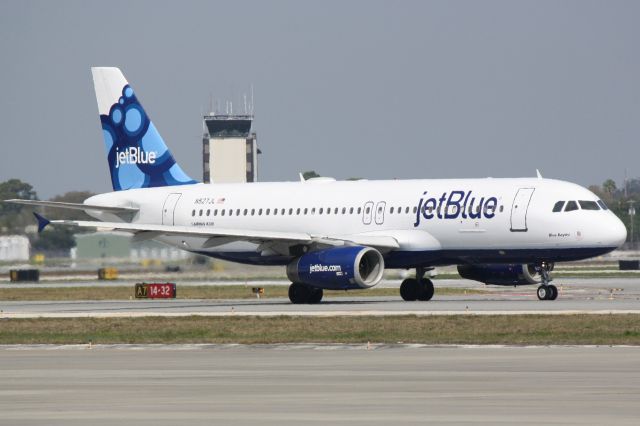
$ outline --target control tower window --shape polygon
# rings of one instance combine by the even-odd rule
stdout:
[[[557,202],[556,202],[553,208],[552,212],[561,212],[564,205],[565,201],[559,201]]]

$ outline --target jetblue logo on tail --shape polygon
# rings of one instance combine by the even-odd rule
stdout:
[[[112,185],[115,191],[120,190],[189,184],[198,183],[187,175],[176,162],[156,128],[137,99],[132,88],[127,84],[122,88],[121,95],[109,109],[109,113],[100,116],[111,175]]]
[[[149,152],[145,152],[135,147],[129,147],[124,151],[120,152],[118,148],[116,148],[116,161],[115,168],[119,168],[123,164],[155,164],[156,159],[157,155],[155,151]]]
[[[426,198],[428,191],[425,191],[419,201],[416,210],[416,220],[413,227],[419,227],[422,217],[426,220],[439,219],[457,219],[460,217],[464,219],[478,219],[483,217],[489,219],[494,218],[499,200],[495,197],[479,197],[473,194],[473,191],[452,191],[449,193],[445,192],[440,196]]]

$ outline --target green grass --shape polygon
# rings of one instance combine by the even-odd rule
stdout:
[[[134,297],[134,285],[128,286],[111,286],[107,285],[103,286],[88,287],[20,288],[0,288],[0,301],[50,301],[73,300],[127,300]],[[201,286],[181,286],[178,283],[176,292],[179,299],[245,299],[256,298],[251,286],[231,285]],[[368,290],[350,291],[324,291],[325,297],[346,297],[399,296],[399,288],[373,288]],[[267,298],[288,297],[288,286],[280,285],[264,286],[265,292],[261,297]],[[485,290],[465,289],[458,288],[436,287],[437,294],[442,295],[473,294],[482,294],[489,292]]]
[[[202,317],[198,316],[173,318],[163,317],[130,318],[28,319],[0,319],[0,344],[85,344],[91,342],[95,344],[127,344],[228,343],[255,344],[288,343],[367,343],[482,344],[542,345],[550,344],[601,345],[623,344],[640,346],[640,315],[531,315],[487,316],[460,315],[423,317],[413,316],[389,317]]]

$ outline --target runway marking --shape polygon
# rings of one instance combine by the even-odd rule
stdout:
[[[21,313],[4,312],[0,313],[0,319],[65,318],[131,318],[154,317],[187,317],[191,316],[210,317],[274,317],[278,316],[325,317],[335,317],[344,316],[351,317],[374,316],[416,316],[420,317],[437,316],[456,316],[461,315],[465,316],[510,315],[607,315],[640,314],[640,308],[631,310],[548,310],[544,311],[534,310],[492,311],[433,311],[429,312],[421,311],[382,311],[378,310],[364,311],[292,311],[244,312],[240,311],[212,312],[111,312],[55,312]]]

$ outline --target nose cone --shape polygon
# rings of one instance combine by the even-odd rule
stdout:
[[[607,243],[611,246],[619,247],[626,241],[627,235],[627,231],[625,226],[621,220],[616,216],[612,212],[608,219],[607,224],[606,238]]]

